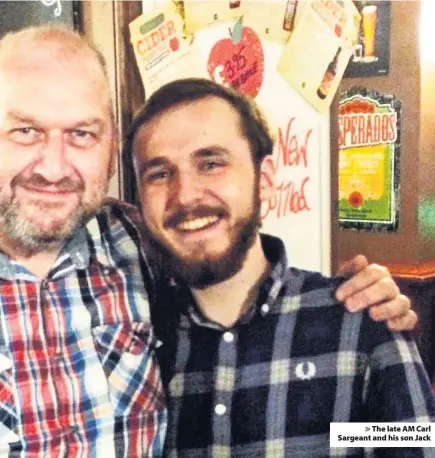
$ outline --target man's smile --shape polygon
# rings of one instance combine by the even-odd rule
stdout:
[[[211,226],[216,223],[220,219],[216,214],[211,216],[195,217],[196,218],[186,219],[181,221],[176,225],[176,229],[186,232],[201,230]]]

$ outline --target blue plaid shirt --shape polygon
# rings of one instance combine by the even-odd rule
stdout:
[[[167,392],[169,415],[166,456],[191,458],[318,457],[435,457],[435,449],[386,448],[370,449],[347,448],[339,449],[329,447],[330,422],[434,421],[435,405],[429,382],[413,340],[408,333],[391,333],[383,323],[374,322],[366,312],[351,314],[335,301],[334,292],[338,282],[318,274],[287,267],[283,245],[279,239],[262,236],[265,255],[274,266],[272,273],[262,287],[256,304],[231,328],[225,328],[206,319],[196,306],[188,289],[180,285],[168,286],[155,311],[155,328],[163,344],[157,351]]]
[[[42,281],[21,265],[0,254],[0,457],[29,458],[132,458],[161,456],[167,420],[162,382],[155,355],[156,340],[150,325],[149,306],[145,285],[151,286],[152,279],[140,248],[140,237],[136,226],[140,221],[138,212],[132,207],[108,202],[98,213],[64,248],[47,276]]]

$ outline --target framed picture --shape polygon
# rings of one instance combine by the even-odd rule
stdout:
[[[390,10],[391,4],[389,0],[367,0],[354,2],[361,15],[361,23],[357,43],[344,75],[344,77],[361,77],[380,76],[388,74],[389,69],[390,35]]]
[[[353,87],[341,93],[339,107],[339,228],[344,229],[377,232],[396,232],[398,228],[399,214],[401,135],[401,102],[395,96],[360,87]]]

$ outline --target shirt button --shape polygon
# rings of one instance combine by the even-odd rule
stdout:
[[[261,313],[263,317],[264,316],[268,313],[269,313],[270,309],[269,305],[266,303],[262,305],[260,311],[261,309]]]
[[[103,269],[103,273],[106,277],[107,276],[110,274],[110,268],[106,267],[104,267]]]
[[[129,348],[129,352],[135,355],[138,355],[142,353],[144,348],[145,343],[144,342],[139,336],[135,335],[131,338],[131,342]]]
[[[215,407],[215,413],[218,415],[223,415],[225,414],[227,409],[226,409],[225,405],[221,404],[217,404]]]
[[[228,331],[223,334],[223,338],[225,342],[229,343],[233,342],[234,338],[234,334]]]

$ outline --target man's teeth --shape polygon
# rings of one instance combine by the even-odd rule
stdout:
[[[202,217],[189,220],[186,220],[179,223],[177,227],[179,230],[188,231],[192,231],[201,229],[218,221],[218,216],[210,216],[206,217]]]

